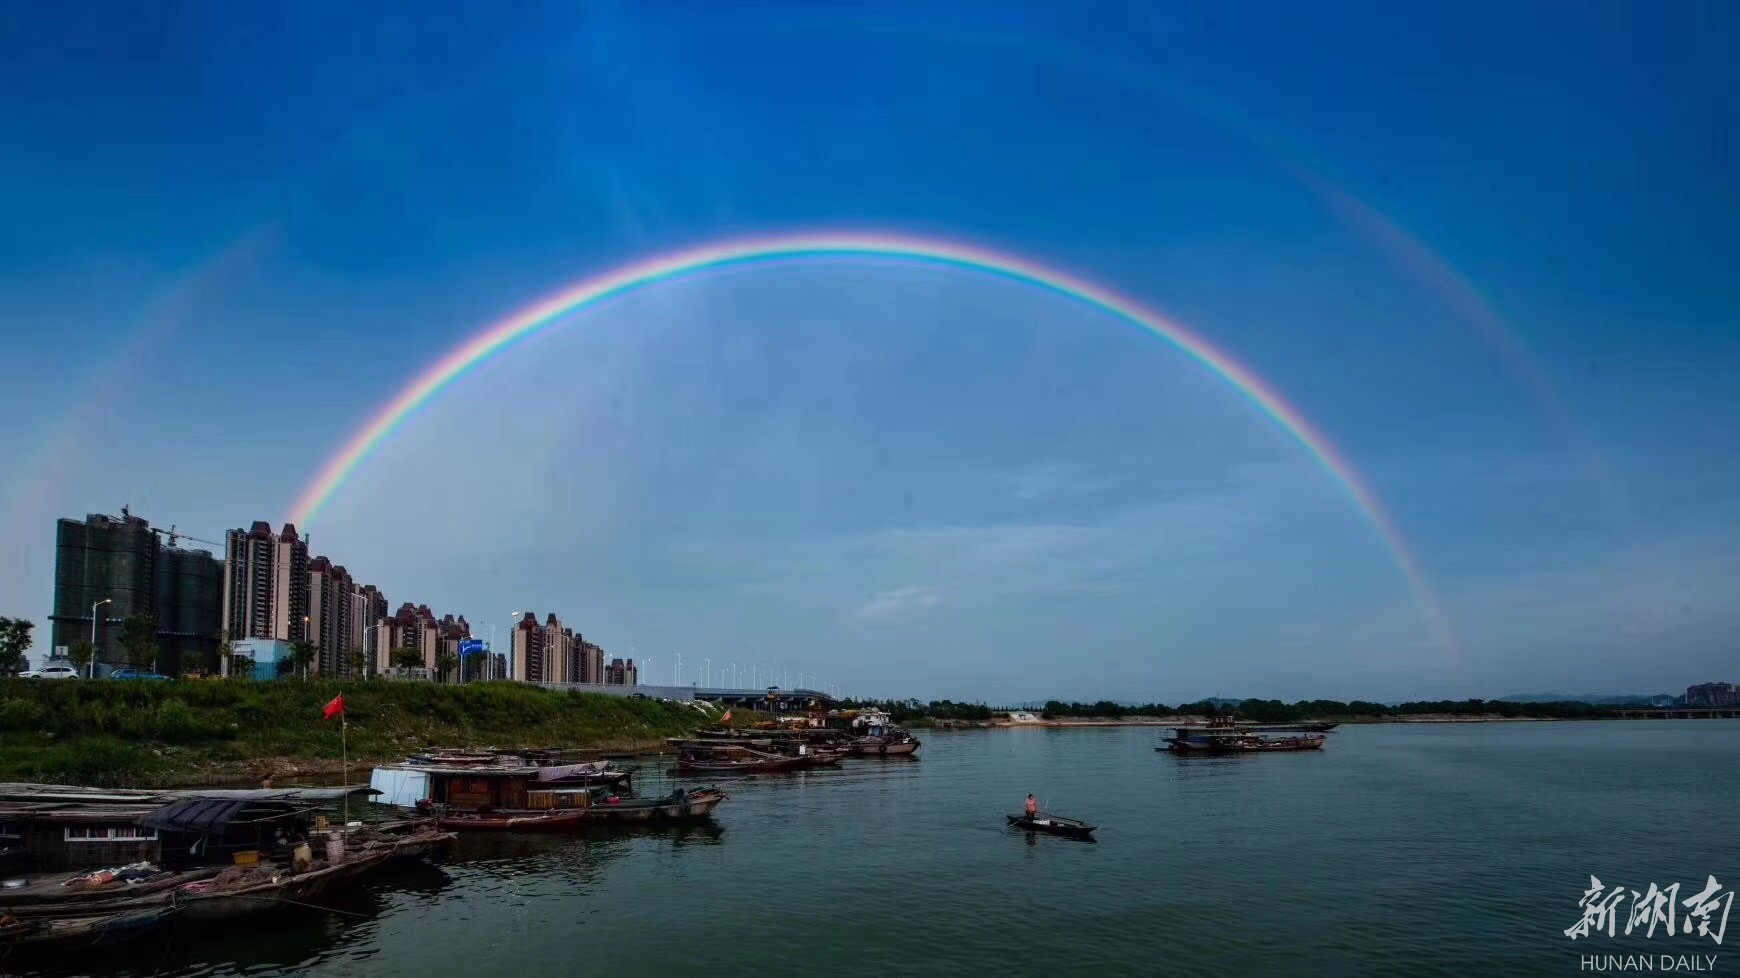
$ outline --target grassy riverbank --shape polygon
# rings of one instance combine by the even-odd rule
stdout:
[[[427,746],[580,747],[627,750],[649,747],[708,723],[708,716],[689,706],[659,701],[551,691],[509,682],[455,686],[418,682],[193,681],[170,683],[0,680],[0,779],[108,786],[156,786],[293,776],[335,770],[341,753],[339,720],[323,721],[321,707],[342,691],[347,705],[349,753],[354,764],[390,760]]]

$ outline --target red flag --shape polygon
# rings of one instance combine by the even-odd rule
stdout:
[[[323,708],[323,719],[330,719],[335,716],[344,714],[345,710],[344,696],[340,693]]]
[[[731,719],[732,715],[732,711],[728,710],[722,717],[720,723],[728,723]]]

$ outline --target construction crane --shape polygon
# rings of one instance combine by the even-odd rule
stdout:
[[[178,532],[174,524],[167,530],[153,527],[151,532],[167,536],[166,545],[171,548],[177,547],[177,540],[186,540],[222,548],[228,546],[222,542],[207,540]]]

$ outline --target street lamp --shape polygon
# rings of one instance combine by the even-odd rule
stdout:
[[[97,628],[98,624],[97,609],[104,605],[112,603],[112,598],[107,598],[93,604],[92,609],[92,621],[91,634],[92,656],[87,668],[87,678],[94,678],[94,667],[97,656]]]

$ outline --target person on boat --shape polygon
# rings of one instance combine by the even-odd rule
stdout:
[[[1026,798],[1024,810],[1027,819],[1031,820],[1036,818],[1038,812],[1036,799],[1034,795],[1030,793]]]

